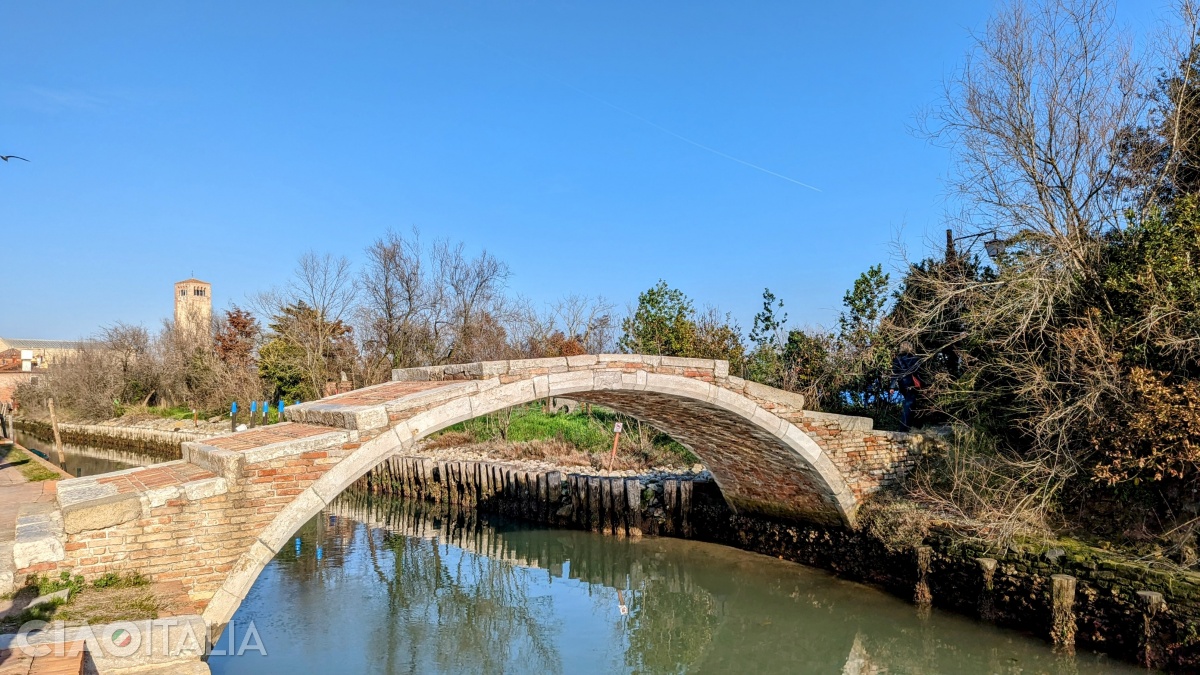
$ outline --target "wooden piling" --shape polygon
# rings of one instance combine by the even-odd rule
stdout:
[[[914,548],[916,568],[916,582],[914,590],[914,603],[921,609],[928,610],[932,602],[932,595],[927,582],[932,560],[932,547],[925,545],[921,545]]]
[[[1161,593],[1152,591],[1143,590],[1135,592],[1142,611],[1143,627],[1139,642],[1139,660],[1145,668],[1154,668],[1159,666],[1163,660],[1163,649],[1161,637],[1156,625],[1156,618],[1168,609]]]
[[[1071,654],[1074,650],[1076,627],[1076,619],[1074,609],[1077,580],[1073,576],[1062,574],[1053,574],[1051,578],[1051,611],[1052,617],[1051,638],[1055,646],[1061,650]]]
[[[668,479],[663,482],[663,501],[666,521],[663,527],[663,534],[674,535],[678,535],[678,487],[679,481],[674,479]]]
[[[625,495],[628,514],[627,527],[628,534],[632,537],[639,537],[643,535],[641,509],[641,484],[639,480],[635,478],[629,478],[625,480]]]
[[[975,560],[979,566],[981,575],[979,595],[977,604],[979,616],[982,620],[991,622],[995,618],[994,599],[994,575],[998,565],[997,560],[990,558],[979,558]]]
[[[53,398],[48,398],[47,401],[51,421],[54,443],[58,461],[60,466],[65,466],[65,456],[62,442],[60,434],[56,410]]]

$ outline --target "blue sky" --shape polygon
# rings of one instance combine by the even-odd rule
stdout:
[[[764,286],[783,298],[794,324],[832,324],[845,289],[871,263],[895,264],[897,241],[914,251],[941,236],[950,154],[909,131],[922,107],[932,104],[994,5],[990,2],[380,2],[30,3],[0,0],[0,152],[33,160],[0,164],[0,238],[5,264],[0,280],[0,336],[76,339],[117,320],[154,326],[171,312],[173,282],[193,275],[214,283],[215,304],[223,308],[284,279],[307,248],[361,258],[362,249],[389,228],[463,240],[473,252],[485,248],[511,266],[510,289],[541,304],[567,293],[602,294],[622,307],[660,278],[749,325]],[[1120,17],[1139,31],[1148,30],[1160,6],[1154,1],[1119,4]],[[703,149],[681,137],[814,187],[815,191]]]

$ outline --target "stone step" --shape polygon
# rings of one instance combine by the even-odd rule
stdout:
[[[43,562],[58,562],[65,559],[63,518],[57,504],[49,501],[22,505],[18,515],[12,553],[14,569],[18,571]],[[22,580],[14,579],[14,583]]]

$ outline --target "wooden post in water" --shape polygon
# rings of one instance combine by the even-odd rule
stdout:
[[[48,398],[47,403],[50,415],[55,448],[60,466],[65,466],[65,458],[63,446],[61,439],[55,407],[53,398]]]

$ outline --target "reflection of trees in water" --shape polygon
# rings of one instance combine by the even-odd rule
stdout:
[[[561,672],[561,659],[554,644],[553,609],[549,598],[535,595],[540,584],[531,583],[529,567],[543,568],[560,577],[565,565],[570,576],[596,590],[597,613],[611,614],[618,605],[616,589],[621,589],[629,614],[616,623],[616,644],[625,644],[624,665],[639,673],[681,673],[701,661],[719,624],[720,601],[695,583],[690,574],[669,558],[642,555],[642,550],[632,543],[580,532],[555,532],[523,527],[493,526],[470,512],[450,514],[422,504],[373,499],[364,495],[345,495],[338,504],[340,511],[387,528],[378,545],[372,535],[362,540],[372,547],[372,560],[383,560],[380,549],[392,553],[395,573],[376,572],[387,589],[393,612],[421,612],[424,620],[392,622],[419,628],[423,633],[390,639],[388,647],[416,649],[415,644],[428,640],[434,645],[439,668],[502,672],[506,663],[518,663],[521,671]],[[433,535],[456,548],[452,551],[427,537]],[[413,653],[410,663],[421,660]],[[423,632],[436,625],[433,634]]]
[[[672,579],[647,577],[625,597],[630,611],[626,624],[628,647],[625,654],[625,664],[636,672],[659,673],[679,673],[688,671],[703,660],[719,626],[722,606],[714,596],[695,585],[688,574],[672,574]],[[675,567],[667,572],[679,572]]]
[[[539,596],[528,572],[510,563],[491,559],[458,545],[465,537],[482,535],[478,528],[456,527],[450,519],[443,522],[448,538],[457,544],[453,550],[434,539],[395,533],[442,529],[443,521],[433,522],[419,505],[390,502],[386,509],[366,504],[365,522],[386,522],[388,530],[363,528],[360,541],[368,551],[369,563],[385,590],[391,617],[384,643],[375,650],[387,661],[385,672],[401,672],[404,664],[414,673],[435,667],[441,672],[481,672],[532,671],[554,673],[564,670],[554,640],[556,631],[550,597]],[[396,527],[400,521],[408,521],[409,527]]]
[[[858,586],[791,564],[717,546],[669,539],[620,540],[584,532],[549,530],[470,512],[447,512],[434,506],[348,493],[302,531],[307,549],[285,573],[332,586],[339,576],[367,572],[377,578],[390,622],[369,638],[381,672],[561,672],[578,669],[563,664],[574,655],[569,642],[577,636],[562,634],[546,585],[566,578],[584,585],[594,605],[591,614],[613,623],[601,663],[590,650],[582,669],[651,673],[802,672],[880,675],[884,673],[1031,672],[1060,674],[1105,672],[1106,668],[1061,662],[1040,645],[1021,645],[1011,634],[976,628],[963,620],[938,615],[917,622],[911,606]],[[315,565],[308,537],[325,541],[327,566]],[[629,612],[619,615],[617,588]],[[287,547],[280,558],[295,557]],[[581,602],[576,594],[565,602]]]

